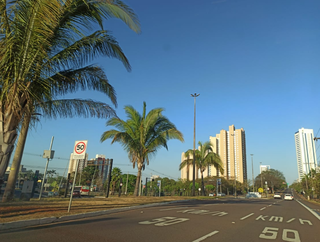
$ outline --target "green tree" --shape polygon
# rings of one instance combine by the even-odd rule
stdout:
[[[21,121],[26,122],[27,126],[34,111],[48,101],[52,101],[55,95],[63,95],[69,92],[74,92],[80,88],[84,90],[88,88],[106,92],[105,74],[100,67],[87,64],[94,58],[98,56],[107,56],[119,59],[129,71],[130,64],[116,41],[109,32],[103,29],[103,20],[112,17],[122,19],[132,30],[139,31],[139,23],[133,11],[126,5],[120,1],[78,0],[63,1],[55,0],[20,0],[13,4],[9,1],[0,1],[0,67],[1,71],[0,76],[0,105],[1,111],[0,119],[1,123],[0,136],[0,178],[3,177],[11,155],[17,135],[18,126]],[[102,28],[88,35],[88,33],[96,23]],[[47,105],[46,110],[50,111]]]
[[[142,115],[131,106],[125,106],[125,111],[128,117],[127,121],[114,117],[107,121],[106,126],[113,126],[118,129],[112,129],[103,133],[101,137],[101,143],[108,139],[112,139],[111,144],[115,142],[121,143],[128,155],[130,160],[133,164],[133,169],[137,163],[138,171],[134,195],[138,196],[139,190],[139,184],[141,177],[141,171],[147,163],[148,166],[150,156],[155,155],[158,150],[162,147],[168,148],[167,143],[169,139],[177,139],[183,142],[183,136],[182,134],[169,119],[162,115],[163,108],[152,109],[149,113],[146,113],[146,104],[144,101],[143,106],[143,111]]]
[[[195,151],[195,161],[196,167],[200,170],[201,176],[201,191],[203,196],[205,196],[204,182],[203,179],[203,172],[207,169],[209,165],[212,165],[216,167],[220,172],[222,175],[224,172],[223,165],[219,155],[213,152],[212,145],[209,141],[204,143],[203,143],[199,141],[198,143],[199,149]],[[183,168],[188,165],[192,165],[193,163],[193,151],[194,150],[190,149],[189,150],[185,152],[185,158],[180,164],[179,171]]]
[[[121,169],[117,167],[115,167],[112,169],[111,176],[111,182],[110,187],[111,185],[111,191],[113,195],[114,193],[114,192],[119,186],[122,175]]]
[[[282,189],[286,188],[287,184],[284,176],[282,172],[274,169],[269,169],[271,170],[264,171],[255,178],[255,186],[260,188],[261,184],[263,189],[266,183],[269,188],[270,186],[273,193],[276,190]]]

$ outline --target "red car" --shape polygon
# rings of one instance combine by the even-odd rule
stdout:
[[[81,195],[80,191],[73,191],[73,197],[79,197],[80,199]]]

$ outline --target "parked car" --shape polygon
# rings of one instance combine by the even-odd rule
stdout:
[[[227,194],[223,193],[217,193],[217,196],[225,196]]]
[[[292,194],[285,194],[284,199],[284,200],[288,200],[292,201],[294,199]]]
[[[79,197],[80,199],[81,195],[80,191],[76,190],[78,191],[74,191],[73,193],[73,197]]]
[[[209,196],[215,196],[215,194],[213,193],[209,193]]]
[[[280,193],[275,193],[274,195],[274,199],[282,199],[282,197]]]

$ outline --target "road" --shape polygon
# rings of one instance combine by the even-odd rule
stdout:
[[[195,242],[210,241],[232,242],[237,241],[245,242],[268,241],[290,241],[297,242],[302,241],[306,242],[319,241],[320,235],[320,223],[319,206],[302,202],[313,208],[309,211],[298,199],[291,201],[268,199],[242,199],[226,198],[218,200],[191,201],[133,210],[97,217],[73,221],[4,232],[0,233],[0,241],[13,242],[24,241],[57,241],[61,242],[86,241],[98,242],[103,241],[159,241],[163,242],[178,241],[191,241]]]

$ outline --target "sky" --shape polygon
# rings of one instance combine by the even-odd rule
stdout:
[[[210,136],[215,136],[222,129],[228,130],[229,125],[235,124],[236,129],[244,128],[246,135],[248,178],[252,179],[252,162],[250,154],[253,154],[254,175],[258,175],[260,162],[284,173],[289,185],[298,178],[294,134],[301,127],[313,129],[315,137],[320,129],[320,115],[317,95],[320,89],[320,0],[170,0],[156,1],[138,0],[134,1],[124,0],[138,15],[141,25],[141,34],[136,34],[119,20],[108,20],[105,24],[106,29],[111,30],[131,63],[132,71],[128,72],[118,59],[98,58],[94,62],[104,68],[110,82],[116,90],[118,103],[117,114],[121,119],[126,119],[123,107],[129,104],[142,113],[143,101],[147,103],[147,111],[160,107],[165,109],[163,114],[169,118],[184,135],[184,142],[173,140],[168,141],[168,151],[164,148],[160,149],[143,172],[143,177],[154,175],[176,179],[180,178],[179,165],[181,161],[181,153],[193,147],[194,101],[190,94],[199,93],[196,102],[196,141],[208,141]],[[108,158],[113,158],[115,167],[119,167],[123,173],[137,174],[120,144],[111,144],[111,140],[100,143],[101,134],[110,128],[105,126],[106,120],[94,118],[75,118],[71,119],[44,119],[33,129],[29,132],[22,163],[26,168],[44,170],[46,160],[41,157],[42,152],[49,149],[51,137],[54,136],[53,148],[56,157],[49,162],[49,169],[57,169],[58,175],[63,175],[76,140],[88,140],[87,152],[90,158],[94,158],[96,154],[103,154]],[[90,91],[80,91],[64,98],[87,98],[112,104],[110,100],[101,93]]]

